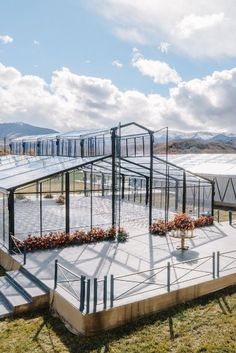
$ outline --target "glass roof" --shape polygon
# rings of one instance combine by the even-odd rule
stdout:
[[[89,170],[88,166],[93,162],[94,171],[112,174],[112,161],[111,156],[104,157],[74,158],[70,157],[44,156],[8,155],[0,158],[0,188],[7,190],[13,189],[54,175],[72,169],[82,167]],[[174,156],[169,156],[169,161],[178,165],[181,167],[165,163],[165,159],[161,159],[156,157],[153,158],[153,178],[157,180],[166,180],[166,173],[168,174],[170,182],[183,181],[183,167],[191,171],[186,173],[187,182],[193,184],[199,181],[209,183],[208,181],[203,178],[190,174],[195,171],[194,166],[199,167],[199,161],[202,155],[194,155],[190,158],[185,155],[182,156],[176,155]],[[128,157],[122,158],[116,169],[122,174],[137,177],[150,177],[150,157]],[[230,166],[232,163],[233,157],[231,154],[231,160],[229,155]],[[213,157],[211,157],[212,164],[216,164]],[[194,163],[194,156],[197,158]],[[224,157],[219,156],[219,159]],[[235,173],[236,171],[236,164],[235,165]],[[223,164],[224,159],[221,160]],[[236,161],[236,155],[234,159]],[[202,165],[204,166],[205,161]]]
[[[96,161],[99,157],[82,158],[58,157],[36,156],[38,157],[22,156],[11,156],[13,160],[9,159],[8,163],[0,164],[0,188],[7,190],[18,187],[55,174],[71,169],[78,167],[84,164],[89,162]],[[1,161],[5,159],[6,158],[0,158]],[[24,157],[26,158],[19,158]]]
[[[168,160],[172,163],[190,171],[197,174],[205,176],[215,176],[219,175],[224,176],[236,176],[236,154],[184,154],[180,155],[169,155]]]

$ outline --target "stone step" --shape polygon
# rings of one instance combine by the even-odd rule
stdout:
[[[10,304],[2,294],[1,292],[0,294],[0,319],[7,317],[8,317],[13,314],[13,309],[11,305]]]
[[[25,308],[26,305],[29,305],[31,301],[27,298],[25,296],[17,287],[13,285],[11,281],[5,276],[0,278],[0,291],[6,302],[8,302],[10,306],[11,306],[14,312],[17,312],[19,308],[20,309]]]
[[[18,288],[23,295],[29,300],[32,301],[34,297],[36,297],[41,296],[47,293],[44,289],[39,286],[32,278],[28,277],[26,273],[24,273],[21,271],[10,271],[6,273],[6,275],[16,288]]]
[[[28,278],[30,279],[40,288],[46,293],[50,292],[49,291],[49,287],[39,279],[30,272],[24,267],[22,267],[18,270],[22,273]]]

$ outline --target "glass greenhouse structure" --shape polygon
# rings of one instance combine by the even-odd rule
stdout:
[[[168,154],[158,155],[155,148],[158,137],[158,131],[153,131],[135,123],[129,123],[106,130],[87,131],[83,129],[77,133],[24,138],[11,141],[11,154],[0,157],[0,242],[10,249],[12,245],[12,235],[19,239],[25,239],[29,234],[39,236],[61,230],[69,233],[76,229],[86,229],[94,227],[124,227],[130,222],[137,220],[144,222],[149,227],[155,220],[160,219],[168,220],[177,212],[185,212],[197,217],[204,213],[212,214],[214,198],[214,183],[170,162]]]

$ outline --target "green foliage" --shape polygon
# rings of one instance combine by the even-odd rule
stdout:
[[[0,267],[0,276],[4,276],[5,274],[5,270],[1,265]]]
[[[76,336],[69,332],[59,320],[44,312],[33,313],[26,316],[0,321],[0,352],[5,353],[50,353],[54,352],[87,353],[167,353],[171,352],[178,353],[236,353],[236,286],[198,300],[184,304],[165,312],[151,316],[129,324],[120,328],[91,337]]]

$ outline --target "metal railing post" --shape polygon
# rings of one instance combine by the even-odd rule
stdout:
[[[23,264],[26,265],[26,258],[27,250],[26,252],[27,248],[25,243],[24,245],[24,249],[23,256]]]
[[[171,284],[170,283],[170,262],[168,262],[167,265],[167,291],[170,292],[170,288]]]
[[[54,277],[54,289],[58,288],[57,287],[58,273],[58,261],[56,258],[55,262]]]
[[[111,309],[113,307],[114,297],[114,275],[111,275],[110,278],[110,305]]]
[[[217,220],[219,224],[220,221],[220,210],[218,208],[217,212],[218,210],[217,215]]]
[[[94,278],[93,289],[94,289],[93,304],[93,312],[96,312],[97,304],[97,278]]]
[[[232,225],[232,211],[229,211],[229,224]]]
[[[215,256],[215,252],[213,252],[212,255],[212,275],[214,279],[215,277],[215,259],[216,261]]]
[[[217,251],[217,277],[220,277],[220,251]]]
[[[86,313],[88,314],[90,310],[90,279],[87,279],[87,286],[86,301]]]
[[[103,291],[103,306],[105,310],[107,307],[107,276],[104,276]]]
[[[80,311],[83,312],[85,304],[85,283],[86,277],[82,275],[81,277],[80,294]]]

